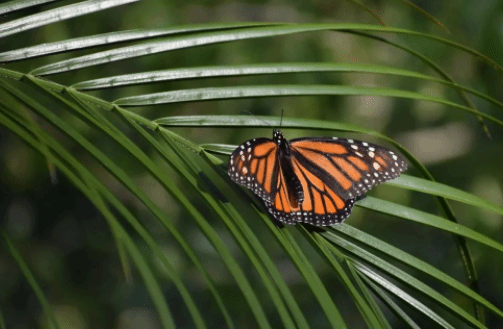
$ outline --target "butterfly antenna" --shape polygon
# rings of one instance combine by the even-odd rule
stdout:
[[[280,122],[279,127],[283,126],[282,125],[282,120],[284,112],[284,109],[282,109],[281,112]]]
[[[266,125],[274,129],[274,127],[264,120],[263,120],[260,118],[256,116],[251,112],[247,110],[241,110],[244,112],[249,114],[255,118],[256,119],[263,122]]]

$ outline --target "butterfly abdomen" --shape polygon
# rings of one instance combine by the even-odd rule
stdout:
[[[294,171],[293,168],[290,156],[282,156],[280,149],[279,156],[279,161],[281,169],[283,173],[287,192],[288,200],[292,209],[298,209],[300,205],[304,200],[303,188],[301,183]]]

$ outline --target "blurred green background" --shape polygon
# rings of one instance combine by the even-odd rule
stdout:
[[[46,160],[0,125],[0,188],[2,192],[0,205],[1,227],[19,249],[53,306],[61,328],[160,328],[148,293],[133,273],[133,283],[126,280],[113,238],[105,220],[86,198],[59,172],[55,185],[51,180]],[[397,140],[425,164],[438,181],[471,193],[499,205],[503,205],[503,132],[498,127],[488,124],[493,139],[488,139],[475,117],[434,103],[380,97],[305,96],[181,103],[134,109],[150,119],[171,115],[220,114],[243,114],[243,110],[259,115],[270,115],[301,118],[312,118],[344,122],[379,131]],[[229,2],[225,1],[158,1],[150,0],[128,5],[54,24],[2,39],[1,51],[88,35],[140,28],[164,28],[188,24],[242,21],[308,23],[345,22],[377,24],[371,15],[350,2],[333,0]],[[424,64],[400,50],[360,36],[345,33],[316,32],[197,47],[133,59],[47,77],[64,85],[107,76],[169,68],[216,65],[279,62],[341,62],[379,64],[405,68],[434,75]],[[448,28],[450,34],[399,0],[364,1],[390,26],[431,33],[457,41],[483,53],[503,65],[503,2],[499,0],[481,0],[414,1],[416,5],[434,16]],[[70,123],[116,160],[122,161],[134,178],[165,211],[171,214],[179,230],[195,249],[225,298],[238,328],[254,328],[256,324],[231,276],[203,235],[174,201],[124,154],[116,151],[112,142],[76,120]],[[143,93],[215,86],[274,84],[342,84],[399,88],[459,100],[457,93],[439,84],[391,76],[350,73],[313,73],[189,80],[88,92],[107,101]],[[466,280],[452,236],[431,228],[357,208],[346,222],[426,261],[462,282]],[[172,260],[201,308],[210,328],[220,328],[224,323],[204,283],[167,233],[113,178],[75,145],[67,144],[68,148],[100,177],[143,222]],[[390,34],[385,36],[389,40],[399,41],[430,57],[458,82],[503,101],[503,75],[473,56],[428,40]],[[8,329],[47,327],[40,304],[7,250],[0,248],[0,307]],[[498,307],[503,309],[503,257],[495,250],[468,241],[479,273],[481,294]],[[272,135],[271,129],[178,128],[175,132],[196,143],[240,143],[249,138]],[[460,223],[503,243],[503,217],[467,205],[451,202]],[[275,242],[263,239],[264,246],[270,250],[278,267],[312,323],[324,328],[324,319],[316,316],[318,308],[302,295],[309,293],[301,276],[283,254],[274,255]],[[401,190],[383,185],[368,194],[441,215],[437,201],[430,196]],[[210,213],[207,219],[228,244],[260,296],[263,287],[224,227]],[[162,288],[179,327],[190,327],[192,323],[176,289],[168,280],[162,280]],[[363,324],[355,307],[345,302],[348,297],[335,280],[329,290],[351,328],[361,328]],[[10,69],[25,72],[56,61],[93,52],[85,50],[4,65]],[[316,131],[285,130],[288,139],[322,134]],[[488,313],[488,328],[503,328],[503,321]],[[494,107],[478,99],[473,100],[481,111],[494,114]],[[325,265],[320,261],[315,269],[322,278],[332,280]],[[471,304],[449,291],[445,295],[470,310]],[[26,15],[29,10],[0,18],[0,24]],[[59,1],[45,6],[43,10],[74,2]],[[271,307],[268,314],[273,324],[278,320]],[[160,277],[166,274],[159,263],[157,270]],[[353,136],[382,144],[367,136]],[[427,280],[439,290],[445,288]],[[410,169],[407,174],[417,175],[417,171]]]

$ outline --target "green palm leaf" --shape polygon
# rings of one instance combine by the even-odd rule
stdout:
[[[395,124],[384,134],[370,122],[356,125],[349,118],[357,111],[340,103],[340,99],[372,97],[410,104],[428,104],[448,109],[445,120],[470,120],[473,114],[488,135],[488,123],[500,136],[502,102],[487,90],[456,81],[435,55],[421,49],[421,44],[449,49],[501,70],[498,62],[462,43],[413,29],[354,23],[319,23],[249,22],[198,24],[180,21],[167,27],[143,26],[139,29],[84,35],[72,32],[74,19],[86,26],[84,15],[115,12],[116,17],[153,6],[129,0],[93,0],[64,4],[40,0],[18,0],[0,4],[0,13],[10,19],[0,23],[0,39],[8,41],[0,54],[0,134],[8,136],[0,147],[8,164],[26,155],[46,161],[54,185],[44,187],[55,206],[47,208],[28,192],[41,190],[36,180],[15,192],[12,179],[5,179],[7,210],[0,263],[6,270],[3,300],[10,300],[24,290],[22,303],[8,303],[0,308],[0,325],[61,327],[85,323],[130,323],[132,313],[138,327],[193,327],[197,328],[257,326],[261,328],[361,327],[392,328],[398,322],[416,329],[434,323],[447,329],[462,326],[481,328],[503,321],[502,301],[478,292],[477,268],[479,248],[490,247],[490,256],[501,261],[502,241],[482,228],[495,217],[500,228],[503,206],[447,183],[452,180],[425,165],[395,138],[399,130]],[[332,228],[278,227],[272,222],[257,198],[228,179],[225,168],[227,156],[243,139],[247,129],[279,126],[295,136],[300,129],[363,135],[391,143],[412,164],[409,173],[383,185],[356,203],[355,214],[345,223]],[[458,276],[413,253],[408,245],[394,246],[378,235],[363,232],[375,223],[369,217],[411,224],[436,234],[451,233],[460,256]],[[328,34],[355,38],[351,43],[362,47],[370,41],[423,64],[423,69],[411,64],[349,62],[326,55],[310,55]],[[15,207],[15,194],[40,209],[39,230],[30,229],[30,208]],[[410,117],[410,108],[401,106],[390,120],[411,128],[418,124]],[[362,74],[387,81],[376,85],[348,82],[347,77]],[[267,108],[281,104],[294,107],[280,118]],[[416,86],[428,83],[448,92],[430,95]],[[44,269],[44,253],[53,255],[59,265]],[[54,23],[68,34],[54,38],[50,31]],[[80,219],[72,232],[64,214]],[[466,213],[454,214],[460,207],[481,225],[466,223]],[[79,281],[81,264],[91,264],[83,277],[92,281]],[[277,45],[283,43],[298,51],[281,52]],[[368,6],[353,2],[382,22]],[[14,138],[31,148],[12,147]],[[27,305],[26,316],[19,317],[19,305]],[[323,101],[327,99],[338,102],[338,111]],[[241,109],[267,115],[240,115]],[[429,21],[438,22],[433,16],[417,8]],[[381,191],[398,191],[386,200]],[[24,170],[20,160],[10,170]],[[59,188],[65,188],[63,195],[52,194]],[[465,274],[468,287],[458,278]],[[440,207],[430,205],[431,200],[438,200]],[[91,231],[104,223],[105,230]],[[466,177],[476,177],[476,173],[466,172]],[[64,201],[68,193],[75,201]]]

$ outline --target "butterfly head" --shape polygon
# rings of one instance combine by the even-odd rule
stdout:
[[[288,155],[290,154],[290,148],[289,143],[284,137],[281,131],[277,129],[274,129],[273,132],[273,139],[278,146],[278,147],[283,154]]]

